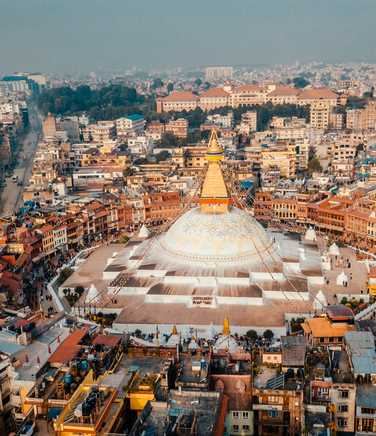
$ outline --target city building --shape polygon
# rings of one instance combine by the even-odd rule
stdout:
[[[221,66],[215,67],[209,67],[205,68],[205,81],[209,82],[213,81],[222,80],[227,80],[232,78],[233,74],[233,67],[225,66]]]
[[[165,131],[166,133],[170,133],[177,137],[178,138],[187,138],[188,134],[188,122],[187,120],[183,118],[179,118],[179,119],[169,121],[165,126]]]

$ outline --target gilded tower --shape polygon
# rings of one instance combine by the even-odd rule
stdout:
[[[227,213],[230,201],[228,193],[220,163],[223,159],[223,150],[218,141],[218,138],[215,130],[212,130],[205,159],[208,161],[208,165],[200,196],[200,201],[199,201],[202,213],[216,214]]]

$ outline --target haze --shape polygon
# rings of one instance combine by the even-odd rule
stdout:
[[[188,0],[131,0],[0,0],[0,71],[12,71],[79,72],[119,70],[133,66],[145,68],[158,67],[212,65],[219,64],[242,65],[273,64],[315,60],[327,62],[376,61],[376,39],[374,25],[376,17],[376,0]]]

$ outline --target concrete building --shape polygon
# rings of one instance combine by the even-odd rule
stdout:
[[[247,111],[241,115],[241,120],[239,128],[239,132],[248,135],[253,132],[257,131],[257,112],[255,111]]]
[[[205,81],[209,82],[214,81],[221,80],[225,80],[232,79],[233,73],[233,67],[225,66],[221,66],[217,67],[209,67],[205,68]]]
[[[116,119],[115,123],[116,127],[116,131],[117,137],[126,137],[131,134],[138,135],[143,134],[146,122],[143,116],[139,114],[131,114],[122,118]]]
[[[198,106],[205,111],[212,110],[218,108],[224,107],[230,105],[230,94],[222,88],[210,88],[209,90],[204,92],[200,94]]]
[[[171,133],[178,138],[187,138],[188,132],[188,122],[187,120],[183,118],[179,118],[179,119],[169,121],[165,126],[165,132],[167,133]]]
[[[166,97],[157,99],[157,112],[182,111],[189,111],[193,110],[197,107],[198,101],[198,96],[190,92],[180,91],[174,91]]]
[[[55,117],[51,114],[49,113],[43,123],[43,134],[45,138],[54,138],[56,135],[57,128],[56,127],[56,122]]]
[[[323,101],[314,102],[314,103],[310,105],[310,123],[312,127],[325,130],[329,127],[329,120],[331,111],[331,107],[328,103]]]

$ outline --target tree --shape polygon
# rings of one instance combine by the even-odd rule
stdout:
[[[65,268],[61,270],[59,277],[56,282],[57,282],[58,285],[60,285],[66,281],[70,276],[73,272],[73,269],[69,268],[70,267],[65,267]]]
[[[83,289],[85,288],[81,286],[77,286],[75,289],[75,293],[80,296],[83,294],[85,289]]]
[[[174,88],[174,84],[171,82],[169,82],[167,86],[167,90],[169,94],[170,93],[172,92]]]
[[[268,329],[264,331],[263,336],[266,340],[271,341],[273,339],[274,335],[275,334],[271,331],[273,330]]]
[[[348,299],[345,297],[344,296],[341,300],[341,304],[344,305],[346,305],[348,303]]]
[[[298,77],[293,78],[292,82],[296,88],[304,88],[311,83],[308,80],[301,76],[300,76]]]
[[[194,83],[196,87],[200,87],[202,84],[202,80],[199,78],[197,78]]]
[[[46,115],[49,111],[53,114],[69,115],[78,113],[87,112],[94,121],[100,119],[113,119],[130,113],[139,111],[139,106],[147,103],[144,96],[138,94],[135,88],[131,88],[120,84],[110,84],[98,89],[92,89],[86,85],[80,86],[75,89],[66,86],[57,88],[47,89],[40,93],[37,98],[37,104],[40,111]]]
[[[172,154],[165,150],[162,150],[162,151],[155,155],[156,161],[159,162],[168,160],[171,156],[171,155]]]
[[[254,342],[258,339],[258,335],[256,331],[254,330],[250,330],[246,332],[246,336],[252,341]]]
[[[163,85],[163,81],[159,78],[155,78],[152,84],[152,88],[155,89],[161,88]]]
[[[309,173],[317,172],[321,172],[322,171],[322,167],[317,157],[313,157],[313,158],[309,160],[308,165],[308,169]]]
[[[179,145],[178,139],[174,134],[167,132],[163,134],[161,138],[160,145],[162,147],[167,147],[171,148],[178,147]]]

